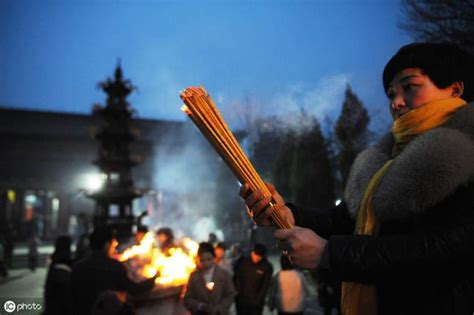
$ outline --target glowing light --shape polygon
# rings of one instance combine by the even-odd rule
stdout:
[[[190,273],[196,269],[195,259],[199,245],[198,243],[189,238],[183,238],[181,247],[172,247],[165,253],[155,246],[155,238],[154,233],[150,231],[145,234],[139,245],[135,245],[127,249],[119,255],[118,260],[123,262],[133,258],[141,260],[144,263],[137,272],[145,278],[149,278],[153,276],[159,271],[160,275],[155,281],[156,284],[165,287],[179,286],[187,283]]]
[[[8,201],[13,204],[14,203],[15,203],[16,198],[16,194],[14,190],[8,190],[7,195]]]
[[[206,288],[210,291],[212,291],[214,287],[214,282],[207,282],[206,284]]]
[[[52,201],[52,211],[54,212],[58,212],[59,210],[60,202],[58,198],[53,198]]]
[[[99,190],[103,186],[106,176],[105,174],[91,174],[93,173],[85,175],[85,181],[86,189],[90,190],[91,191],[95,191]]]
[[[37,198],[35,195],[31,194],[25,196],[25,201],[30,204],[34,204],[36,202]]]
[[[335,205],[337,206],[343,201],[341,199],[337,199],[335,202]]]

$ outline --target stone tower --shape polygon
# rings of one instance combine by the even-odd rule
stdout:
[[[140,195],[134,187],[134,183],[131,169],[139,163],[130,156],[130,146],[135,138],[130,127],[130,122],[134,111],[126,99],[135,88],[130,81],[123,78],[122,70],[120,64],[116,68],[114,77],[98,84],[107,95],[107,101],[106,106],[95,106],[93,114],[99,116],[101,123],[95,136],[99,144],[98,159],[94,161],[102,173],[104,183],[101,189],[89,196],[96,201],[94,220],[94,227],[109,226],[116,230],[118,236],[125,237],[130,235],[134,219],[132,211],[132,200]]]

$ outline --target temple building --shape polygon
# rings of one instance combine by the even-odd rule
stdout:
[[[234,241],[242,241],[247,237],[242,228],[250,222],[242,210],[242,206],[237,194],[238,190],[237,182],[229,171],[222,177],[223,163],[204,138],[190,121],[181,122],[138,118],[125,98],[133,89],[131,83],[123,78],[121,69],[117,67],[114,78],[100,84],[106,95],[106,106],[94,106],[91,115],[15,109],[0,106],[0,233],[12,233],[16,241],[26,240],[33,225],[40,239],[51,240],[58,235],[68,233],[77,239],[82,234],[101,224],[113,225],[128,234],[138,218],[145,216],[153,224],[175,225],[189,233],[194,229],[203,229],[198,220],[214,220]],[[222,187],[229,187],[226,191],[222,192]]]

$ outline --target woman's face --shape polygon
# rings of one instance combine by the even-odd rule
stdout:
[[[428,76],[424,74],[420,68],[407,68],[396,74],[389,86],[387,93],[390,103],[390,110],[394,120],[413,109],[418,108],[431,101],[461,96],[462,91],[462,83],[457,82],[445,88],[440,89],[434,84]]]
[[[219,261],[224,258],[225,252],[225,250],[220,247],[216,247],[215,250],[216,260]]]
[[[214,264],[214,257],[211,253],[207,252],[203,252],[199,257],[198,255],[198,264],[201,269],[207,270],[211,268]]]

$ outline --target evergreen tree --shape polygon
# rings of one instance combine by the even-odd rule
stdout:
[[[282,140],[279,132],[277,128],[278,120],[274,117],[267,119],[257,119],[254,124],[255,128],[254,137],[252,145],[251,161],[256,170],[265,182],[271,180],[272,170],[272,165],[279,149]]]
[[[369,139],[369,132],[368,127],[370,120],[367,111],[363,105],[363,104],[355,94],[349,85],[346,86],[345,97],[342,107],[341,113],[336,123],[335,132],[339,148],[339,152],[337,155],[337,162],[342,182],[342,186],[345,186],[352,164],[358,153],[359,153],[367,146]]]
[[[289,129],[281,132],[282,141],[280,145],[273,164],[272,175],[272,179],[273,183],[283,198],[289,200],[293,200],[292,189],[290,180],[293,169],[294,163],[294,158],[297,146],[297,138],[296,133],[292,130]]]
[[[330,164],[328,144],[321,131],[320,126],[316,118],[308,115],[302,110],[299,125],[293,128],[300,128],[299,130],[289,129],[285,130],[282,135],[283,140],[273,166],[273,182],[282,196],[287,200],[293,200],[297,203],[311,207],[328,207],[333,205],[334,197],[332,168]]]
[[[333,181],[328,152],[328,145],[322,134],[319,124],[315,117],[310,117],[311,121],[311,128],[303,132],[300,136],[294,156],[291,178],[292,197],[300,204],[311,207],[327,208],[333,205],[334,199]]]

